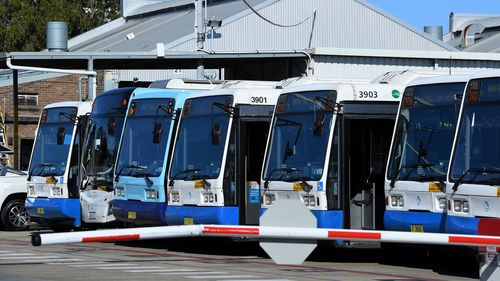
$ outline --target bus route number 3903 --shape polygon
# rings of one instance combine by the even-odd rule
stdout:
[[[267,97],[251,97],[251,103],[267,103]]]
[[[377,91],[358,91],[359,96],[357,97],[362,98],[377,98],[378,96],[378,95]]]

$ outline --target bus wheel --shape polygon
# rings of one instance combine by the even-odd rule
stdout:
[[[20,199],[15,199],[10,201],[9,201],[1,211],[1,221],[4,226],[7,230],[16,231],[26,230],[29,226],[30,221],[30,217],[26,211],[24,204],[24,200]]]

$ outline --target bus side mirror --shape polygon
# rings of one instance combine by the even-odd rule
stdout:
[[[221,125],[222,124],[213,124],[211,128],[211,135],[212,145],[219,145],[220,141]]]
[[[64,127],[59,127],[57,131],[57,145],[62,145],[64,144],[65,134],[66,128]]]
[[[157,144],[160,143],[161,136],[163,127],[161,123],[156,123],[154,127],[153,134],[153,143]]]

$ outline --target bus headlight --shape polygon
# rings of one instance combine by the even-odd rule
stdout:
[[[316,206],[315,196],[313,195],[304,194],[303,196],[302,194],[302,198],[305,206],[309,206],[313,207]]]
[[[173,203],[178,202],[180,202],[180,197],[179,192],[175,191],[171,191],[169,194],[169,201]]]
[[[393,207],[397,207],[398,203],[397,196],[391,196],[391,206]]]
[[[116,187],[115,190],[115,196],[119,197],[123,197],[125,196],[125,192],[124,187]]]
[[[457,212],[462,212],[462,202],[459,200],[454,200],[454,211]]]
[[[60,196],[61,194],[61,188],[59,187],[52,187],[52,192],[53,196]]]
[[[28,194],[34,196],[35,194],[35,186],[33,185],[28,185]]]
[[[404,207],[404,197],[401,195],[392,195],[391,198],[391,206],[394,207]]]
[[[446,199],[444,198],[440,198],[438,199],[439,205],[439,209],[444,210],[446,207]]]
[[[462,209],[464,213],[469,213],[469,206],[468,201],[463,201],[462,204]]]
[[[404,198],[403,196],[399,196],[398,199],[398,206],[400,207],[404,207]]]
[[[277,200],[276,199],[275,195],[273,194],[265,194],[265,202],[264,200],[265,205],[272,205],[273,201]]]
[[[146,198],[149,199],[156,199],[158,198],[158,194],[156,190],[151,189],[147,189],[149,190],[146,190]]]

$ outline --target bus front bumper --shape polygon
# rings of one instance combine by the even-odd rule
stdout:
[[[72,225],[76,227],[81,227],[81,211],[80,200],[76,198],[37,198],[27,197],[25,203],[26,212],[31,216],[38,218],[40,223],[46,223],[50,225]]]
[[[127,222],[142,226],[149,225],[166,225],[167,221],[165,215],[167,207],[167,203],[157,202],[145,202],[137,201],[121,200],[114,199],[112,202],[112,212],[115,218],[120,221]]]
[[[239,225],[239,207],[234,206],[214,207],[186,206],[168,206],[166,210],[166,218],[169,225],[199,224],[212,224],[235,225]]]
[[[405,231],[439,233],[445,232],[445,226],[447,217],[446,213],[425,212],[403,211],[386,210],[384,214],[384,229],[394,231]]]

